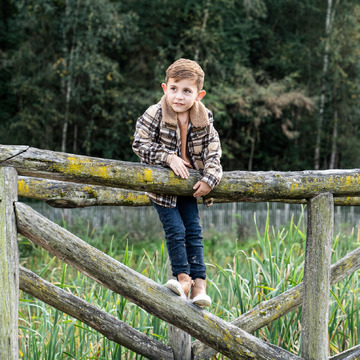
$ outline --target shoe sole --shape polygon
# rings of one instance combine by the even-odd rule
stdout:
[[[201,295],[197,295],[195,298],[191,299],[192,303],[200,307],[210,307],[211,303],[211,299],[208,295],[200,294]]]

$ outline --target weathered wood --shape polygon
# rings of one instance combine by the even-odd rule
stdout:
[[[174,175],[171,170],[158,166],[152,166],[144,164],[102,159],[70,154],[55,152],[33,148],[29,148],[28,150],[1,163],[0,165],[16,167],[20,175],[39,177],[90,184],[122,188],[140,191],[148,191],[171,194],[193,195],[193,185],[199,180],[199,173],[191,169],[189,179],[184,180]],[[335,197],[344,196],[360,196],[360,169],[348,170],[307,171],[297,172],[253,172],[239,171],[225,172],[222,180],[218,186],[211,192],[211,196],[221,198],[227,198],[231,201],[267,201],[277,199],[307,199],[321,193],[327,192],[332,193]],[[0,155],[4,147],[0,145]]]
[[[0,169],[0,290],[0,360],[11,360],[18,359],[18,306],[19,292],[18,288],[19,280],[19,266],[17,242],[17,233],[14,210],[14,202],[17,201],[17,174],[15,169],[6,167]]]
[[[252,333],[297,308],[303,303],[303,282],[270,300],[261,303],[233,321],[232,324],[239,327],[247,332]],[[358,247],[331,266],[331,286],[343,280],[354,272],[360,269],[360,247]],[[208,359],[212,356],[216,355],[216,352],[199,341],[194,341],[192,345],[192,351],[195,360]]]
[[[160,285],[122,264],[86,243],[59,226],[53,223],[24,204],[16,203],[16,210],[18,229],[20,233],[72,266],[103,285],[125,297],[150,313],[182,329],[213,348],[232,359],[250,359],[255,358],[259,360],[294,360],[300,358],[284,350],[267,343],[230,324],[210,313],[197,307],[190,302],[172,293],[172,291]]]
[[[304,272],[304,290],[302,310],[301,333],[301,355],[306,360],[328,360],[328,323],[329,307],[330,285],[330,274],[331,254],[333,234],[333,198],[332,194],[321,194],[308,201],[307,212],[308,216],[307,231]]]
[[[176,360],[192,360],[191,353],[191,337],[188,333],[171,324],[168,324],[168,342],[173,350],[174,358]],[[167,280],[172,279],[176,279],[172,275],[171,267],[168,261],[167,268]]]
[[[330,357],[330,359],[328,360],[359,360],[360,358],[360,345],[358,345],[348,350],[334,356]]]
[[[148,198],[144,192],[140,192],[117,188],[96,185],[82,184],[46,179],[20,176],[18,182],[18,194],[20,197],[29,198],[46,201],[50,206],[61,208],[70,208],[92,206],[146,206],[151,204]]]
[[[46,201],[50,206],[60,208],[69,208],[93,206],[147,206],[151,205],[150,201],[144,192],[115,188],[106,186],[83,184],[23,176],[20,176],[18,182],[18,194],[20,197],[29,198]],[[360,197],[339,197],[334,199],[334,205],[341,206],[356,206],[360,205]],[[269,201],[285,203],[306,204],[307,200],[303,199],[274,199]],[[222,203],[231,202],[231,200],[222,198],[214,198],[214,203]],[[200,204],[203,199],[199,199]]]
[[[168,324],[168,343],[173,350],[174,358],[176,360],[192,360],[191,353],[191,336],[184,331],[175,326],[171,324]]]
[[[48,282],[24,267],[20,267],[20,289],[55,308],[79,320],[88,325],[109,339],[149,359],[158,360],[160,359],[169,360],[174,360],[172,349],[168,346],[157,341],[134,329],[122,321],[110,315],[104,311],[75,296]]]
[[[14,146],[10,145],[2,146],[0,144],[0,166],[2,166],[1,163],[14,157],[25,151],[30,147],[28,146]]]

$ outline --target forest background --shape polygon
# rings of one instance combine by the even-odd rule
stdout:
[[[184,57],[198,61],[206,71],[204,105],[213,111],[223,148],[224,170],[295,170],[357,167],[360,154],[360,106],[360,4],[357,0],[196,0],[2,0],[0,28],[1,63],[0,74],[0,143],[29,145],[40,148],[129,161],[138,161],[130,148],[137,118],[162,96],[161,84],[167,67],[177,58]]]

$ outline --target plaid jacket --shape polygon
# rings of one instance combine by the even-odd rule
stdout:
[[[181,141],[180,130],[177,124],[176,113],[170,108],[164,96],[160,102],[149,107],[143,115],[138,118],[132,147],[134,152],[138,155],[142,163],[144,163],[169,167],[172,155],[176,154],[180,156]],[[200,102],[195,102],[190,111],[190,122],[189,120],[187,139],[189,156],[194,169],[200,170],[201,176],[200,180],[206,182],[212,189],[220,182],[222,175],[222,167],[220,163],[221,153],[222,155],[220,140],[218,134],[213,125],[213,117],[211,112]],[[165,207],[175,207],[177,197],[172,195],[148,193],[149,198],[156,203]],[[212,204],[212,199],[206,199],[205,204],[209,206]]]

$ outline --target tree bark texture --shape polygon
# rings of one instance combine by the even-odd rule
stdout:
[[[17,174],[15,169],[6,167],[0,169],[0,360],[11,360],[18,359],[18,321],[19,283],[19,266],[17,240],[17,233],[14,206],[14,202],[17,201]]]
[[[302,310],[301,335],[301,355],[306,360],[328,360],[328,327],[330,284],[330,272],[331,256],[333,233],[333,198],[332,194],[321,194],[308,201],[308,221],[303,284],[304,290]]]
[[[5,165],[1,164],[3,161],[11,159],[11,158],[16,156],[23,152],[27,151],[29,148],[29,146],[25,146],[9,145],[4,146],[0,145],[0,165],[3,166]]]
[[[303,282],[272,299],[262,302],[230,323],[250,333],[254,332],[302,305],[303,299],[304,287]],[[360,269],[360,247],[358,247],[331,266],[331,286],[343,280],[354,272]],[[192,350],[195,360],[208,359],[216,354],[216,352],[199,341],[195,341],[192,345]]]
[[[50,206],[58,208],[80,208],[90,206],[147,206],[151,205],[150,201],[144,192],[97,185],[83,184],[23,176],[20,176],[18,182],[18,194],[20,197],[29,198],[46,201]],[[352,197],[340,197],[334,198],[334,205],[343,206],[356,206],[360,205],[360,197]],[[307,199],[275,199],[270,201],[285,203],[307,204]],[[215,197],[213,203],[227,203],[232,201],[225,198]],[[202,199],[199,199],[199,203],[202,203]]]
[[[170,347],[159,342],[134,329],[122,321],[110,315],[104,311],[71,294],[48,282],[27,269],[20,266],[20,289],[59,310],[83,322],[102,334],[110,340],[115,342],[149,359],[157,360],[161,359],[170,360],[174,359],[173,353]]]
[[[151,205],[150,200],[144,192],[133,191],[129,190],[96,185],[83,184],[23,176],[20,176],[18,182],[18,191],[19,197],[29,198],[46,201],[50,206],[58,208],[80,208],[90,206],[147,206]]]
[[[161,193],[189,195],[193,195],[193,186],[200,178],[199,171],[190,170],[190,177],[186,180],[179,178],[169,169],[157,166],[102,159],[29,148],[16,156],[6,159],[3,153],[4,146],[0,146],[0,159],[3,158],[1,165],[15,167],[20,175],[39,177],[89,184],[123,188],[139,191],[148,191]],[[268,201],[276,199],[307,199],[325,192],[332,193],[335,197],[342,196],[360,196],[360,169],[353,170],[309,171],[295,172],[251,172],[239,171],[225,172],[220,184],[213,189],[210,196],[230,199],[228,201]]]
[[[53,223],[24,204],[16,203],[16,213],[18,224],[18,229],[21,234],[59,258],[106,287],[118,293],[152,314],[167,322],[175,325],[206,344],[232,359],[282,360],[299,359],[299,357],[265,342],[228,323],[212,314],[195,306],[191,302],[176,295],[170,290],[158,284],[87,244],[61,227]]]
[[[331,154],[330,158],[329,169],[333,169],[335,168],[337,153],[338,132],[338,107],[336,101],[336,96],[335,97],[334,95],[333,104],[334,109],[333,120],[333,131],[331,143]],[[336,90],[335,91],[335,95],[336,95]]]
[[[317,123],[317,133],[315,145],[314,162],[314,167],[317,171],[320,167],[320,153],[322,133],[322,129],[324,116],[325,104],[326,91],[328,68],[328,61],[330,49],[330,37],[332,26],[331,16],[332,8],[332,0],[328,0],[328,4],[326,16],[325,36],[325,51],[323,59],[323,63],[322,82],[320,98],[319,111],[319,115]]]
[[[172,324],[168,324],[168,342],[172,349],[174,354],[174,360],[192,360],[191,353],[191,336],[182,330]]]
[[[360,345],[358,345],[348,350],[334,356],[329,359],[331,360],[359,360],[360,358]]]

